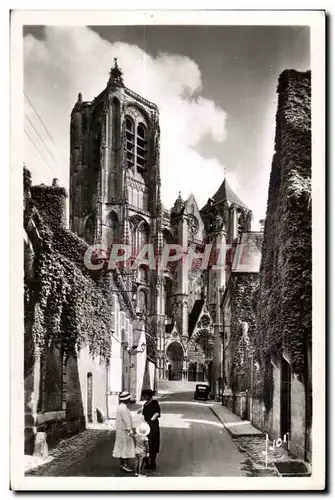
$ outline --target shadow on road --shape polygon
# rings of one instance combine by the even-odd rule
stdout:
[[[238,449],[236,445],[216,417],[210,410],[213,401],[195,401],[192,391],[187,390],[175,393],[165,394],[158,398],[161,404],[162,414],[160,421],[161,433],[161,447],[158,459],[158,466],[157,471],[150,471],[149,476],[172,477],[190,477],[194,476],[211,477],[224,477],[238,476],[251,477],[256,475],[251,463]],[[112,456],[115,436],[115,431],[99,431],[90,430],[101,434],[90,436],[95,441],[93,446],[87,446],[81,439],[74,440],[66,453],[57,457],[51,462],[28,472],[29,476],[114,477],[127,477],[134,474],[128,474],[121,471],[119,467],[119,461]],[[130,409],[136,413],[136,404]]]

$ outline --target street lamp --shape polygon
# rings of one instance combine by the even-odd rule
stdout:
[[[140,349],[134,348],[133,346],[133,349],[128,351],[130,355],[135,355],[139,353],[143,353],[144,352],[146,347],[146,343],[144,342],[143,342],[140,347]],[[139,347],[138,345],[137,347]]]

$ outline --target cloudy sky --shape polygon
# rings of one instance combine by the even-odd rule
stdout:
[[[214,194],[226,174],[229,183],[238,195],[254,212],[254,229],[258,229],[258,221],[265,216],[268,185],[274,142],[274,123],[277,101],[276,87],[279,74],[285,69],[310,70],[309,51],[309,29],[304,27],[186,26],[169,26],[33,27],[24,29],[25,163],[32,172],[34,183],[50,183],[53,177],[58,177],[63,185],[68,189],[69,167],[69,129],[70,113],[80,91],[84,100],[91,100],[105,88],[113,58],[117,56],[124,75],[125,85],[158,105],[160,109],[161,131],[161,166],[163,203],[167,207],[171,207],[180,190],[185,199],[192,191],[200,207]]]

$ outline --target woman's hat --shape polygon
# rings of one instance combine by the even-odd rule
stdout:
[[[148,424],[145,422],[143,422],[137,426],[136,431],[137,434],[143,436],[147,436],[150,432],[150,428]]]
[[[122,401],[130,400],[131,397],[129,392],[125,391],[123,391],[119,396],[119,400]]]
[[[154,391],[150,389],[143,389],[142,392],[142,396],[149,395],[147,396],[151,396],[155,395],[155,391]]]

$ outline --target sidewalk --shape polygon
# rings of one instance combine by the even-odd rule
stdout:
[[[253,436],[261,436],[264,434],[252,425],[250,421],[243,420],[238,416],[233,413],[226,407],[219,403],[214,404],[210,406],[212,411],[222,423],[225,428],[229,433],[232,437]]]

